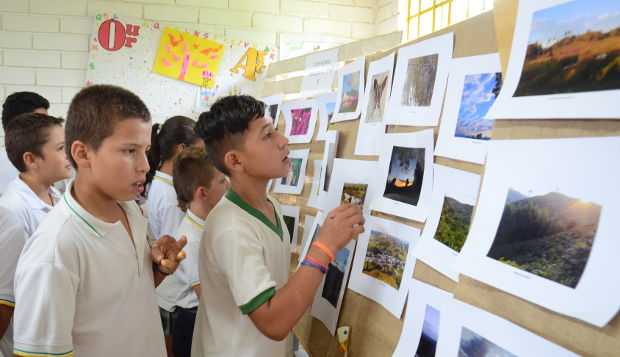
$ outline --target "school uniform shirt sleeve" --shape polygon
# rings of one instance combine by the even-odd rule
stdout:
[[[15,307],[14,286],[14,276],[20,254],[26,239],[26,234],[18,218],[10,211],[2,207],[0,207],[0,240],[0,252],[2,252],[2,257],[0,260],[0,305]]]
[[[78,277],[63,265],[53,262],[41,262],[18,267],[15,277],[15,294],[17,303],[15,308],[13,320],[14,326],[14,353],[18,356],[73,356],[73,348],[72,333],[76,304],[76,298],[78,283]]]
[[[237,228],[228,230],[214,236],[213,245],[216,263],[225,275],[235,303],[244,315],[250,314],[272,298],[275,294],[276,282],[271,275],[265,263],[263,248],[258,238],[250,231]]]
[[[198,261],[200,246],[200,241],[189,241],[185,248],[186,254],[186,258],[181,263],[182,279],[193,288],[194,287],[200,284],[199,277],[199,270]]]
[[[161,219],[160,236],[154,238],[158,240],[161,236],[168,235],[173,236],[175,239],[179,239],[181,237],[174,237],[176,231],[180,223],[183,218],[184,214],[176,205],[168,205],[163,207],[161,213]]]

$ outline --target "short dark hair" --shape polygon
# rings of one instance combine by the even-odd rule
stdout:
[[[50,129],[55,126],[62,127],[63,119],[37,113],[25,113],[17,116],[11,121],[6,129],[5,144],[8,158],[17,170],[21,172],[26,172],[26,166],[22,156],[29,151],[36,156],[43,157],[42,151],[42,147],[48,142]]]
[[[77,140],[81,141],[97,151],[104,139],[112,135],[116,124],[121,121],[136,118],[148,123],[151,119],[150,112],[142,100],[135,94],[123,88],[110,85],[94,85],[82,89],[72,100],[68,111],[65,129],[65,134],[67,157],[73,167],[77,168],[75,160],[71,155],[71,144]]]
[[[208,155],[219,170],[226,175],[230,175],[224,164],[224,155],[233,148],[233,136],[242,134],[248,129],[250,122],[265,115],[265,103],[247,95],[238,95],[223,97],[218,100],[211,106],[210,110],[201,114],[196,127],[196,133],[204,140]]]
[[[37,93],[24,91],[25,92],[15,92],[6,97],[2,109],[2,128],[6,131],[11,120],[21,114],[30,113],[39,108],[49,109],[50,104],[49,101]]]
[[[177,196],[178,205],[181,210],[186,211],[193,199],[194,193],[198,187],[203,186],[209,188],[215,175],[215,168],[204,149],[194,147],[190,147],[183,150],[176,159],[173,166],[173,183]]]
[[[157,123],[152,126],[151,139],[151,146],[148,155],[150,170],[147,174],[146,179],[146,185],[150,184],[156,172],[164,161],[171,159],[174,155],[176,146],[182,144],[189,146],[200,140],[194,129],[196,123],[193,119],[183,116],[175,116],[166,120],[163,125]]]

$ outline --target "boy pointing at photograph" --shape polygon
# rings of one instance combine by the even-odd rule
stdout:
[[[267,183],[272,179],[287,176],[291,168],[287,139],[275,130],[270,119],[265,117],[265,104],[249,96],[230,96],[218,100],[209,111],[202,114],[196,127],[197,134],[204,139],[208,154],[216,167],[230,178],[231,188],[209,215],[206,222],[207,230],[201,242],[199,259],[200,299],[192,347],[192,356],[254,356],[283,357],[291,352],[291,345],[285,341],[293,328],[311,304],[329,263],[334,260],[337,252],[363,231],[364,221],[360,207],[353,205],[342,205],[329,213],[315,243],[297,271],[289,279],[290,241],[278,203],[266,194]]]

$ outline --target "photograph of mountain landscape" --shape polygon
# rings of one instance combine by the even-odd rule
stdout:
[[[469,231],[473,210],[473,206],[468,204],[463,203],[455,199],[445,196],[439,222],[434,238],[456,252],[460,252],[467,238]]]
[[[463,327],[462,329],[459,350],[458,357],[518,357],[490,341],[467,328]]]
[[[423,180],[425,165],[425,148],[413,148],[394,146],[392,152],[384,195],[384,197],[390,199],[413,205],[417,205],[420,196]]]
[[[329,264],[322,292],[322,297],[325,298],[335,309],[337,306],[338,300],[341,288],[342,288],[344,278],[348,260],[351,253],[348,248],[343,248],[336,254],[336,258],[333,262]]]
[[[387,284],[397,290],[399,289],[402,279],[406,263],[409,245],[410,244],[406,241],[382,232],[371,231],[368,244],[362,272]]]
[[[572,288],[576,287],[582,275],[588,260],[598,227],[602,207],[595,203],[568,196],[559,192],[546,192],[538,193],[510,188],[508,192],[499,226],[492,245],[487,255],[501,262]]]
[[[484,119],[486,115],[498,96],[502,85],[502,73],[485,73],[465,76],[462,96],[459,109],[455,135],[457,137],[481,140],[490,140],[491,134],[495,120]]]
[[[514,95],[515,97],[612,90],[620,89],[620,0],[577,0],[563,3],[534,13],[525,59],[519,83]]]

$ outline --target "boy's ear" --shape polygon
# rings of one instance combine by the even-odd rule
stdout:
[[[76,164],[76,167],[80,167],[89,168],[90,166],[90,161],[88,152],[88,148],[86,144],[78,140],[76,140],[71,144],[71,148],[70,152],[72,157]]]
[[[243,169],[242,166],[239,153],[238,152],[234,150],[229,150],[224,156],[224,164],[227,169],[232,173],[233,172],[237,172]]]
[[[22,159],[27,171],[33,168],[36,168],[37,164],[35,160],[37,156],[31,152],[26,152],[22,155]]]

